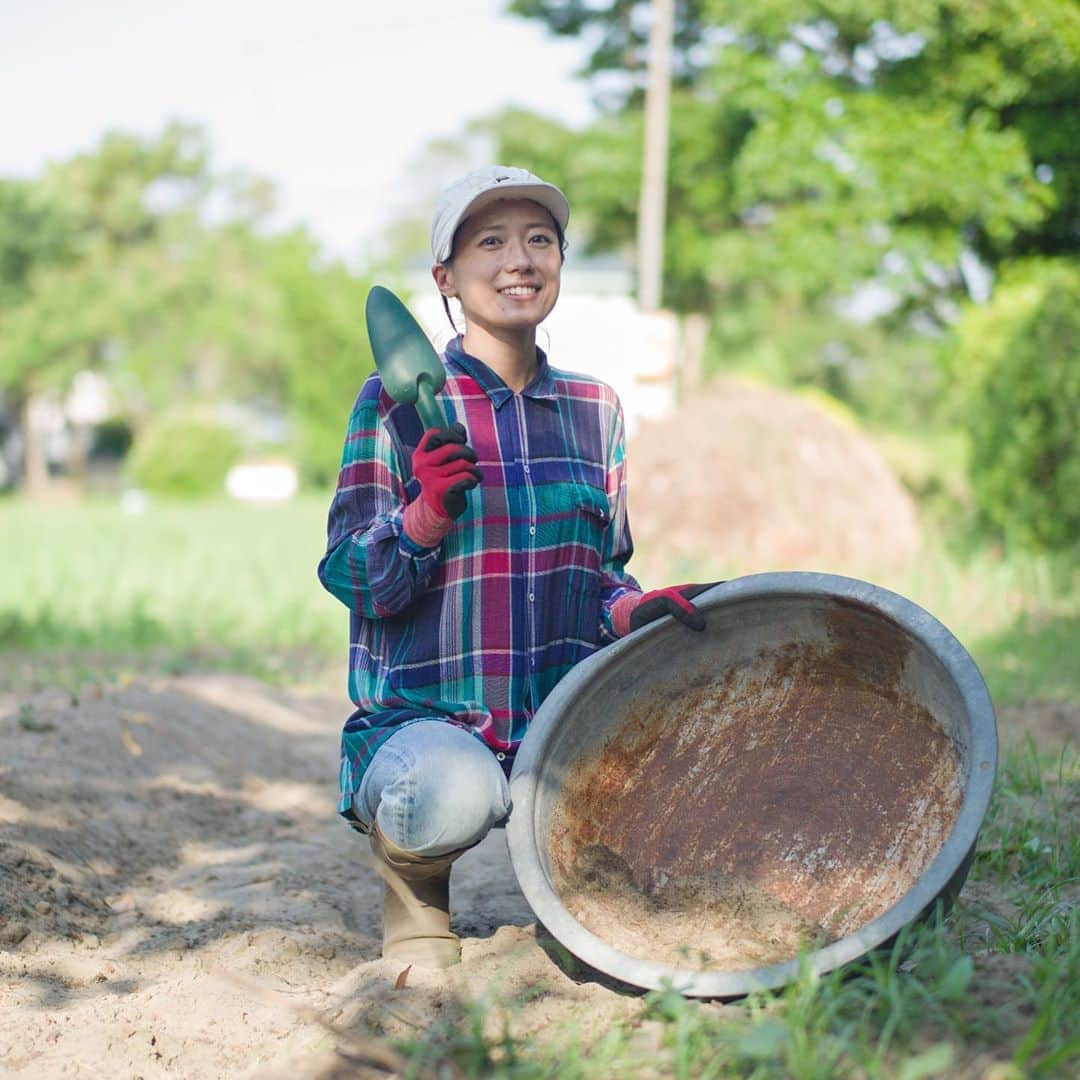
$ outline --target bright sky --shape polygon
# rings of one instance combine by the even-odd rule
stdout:
[[[284,222],[305,221],[334,252],[361,259],[396,212],[437,178],[416,176],[415,162],[430,138],[458,136],[467,121],[517,103],[577,124],[591,116],[586,89],[571,74],[585,56],[582,43],[549,37],[540,24],[504,15],[509,0],[191,0],[168,4],[151,0],[0,0],[0,175],[34,176],[44,164],[92,147],[107,129],[155,134],[172,118],[198,123],[208,131],[218,169],[242,168],[275,181]]]

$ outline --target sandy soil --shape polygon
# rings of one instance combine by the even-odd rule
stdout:
[[[690,970],[743,971],[789,960],[802,948],[833,940],[822,929],[748,879],[719,873],[690,875],[669,879],[654,888],[642,889],[635,880],[631,868],[621,856],[604,845],[593,844],[581,850],[559,895],[569,911],[580,924],[625,954]]]
[[[484,1001],[488,1027],[555,1037],[562,1023],[597,1036],[615,1019],[638,1015],[641,1000],[579,973],[569,976],[553,960],[560,950],[540,933],[516,885],[500,831],[458,862],[454,875],[456,927],[465,938],[464,963],[449,973],[408,972],[378,958],[379,881],[366,859],[366,843],[340,823],[333,811],[340,699],[312,694],[285,694],[236,676],[185,676],[86,689],[76,700],[57,690],[0,701],[0,1075],[109,1077],[330,1076],[345,1054],[394,1056],[371,1037],[400,1036],[455,1016],[467,999]],[[1080,709],[1039,707],[1036,720],[1040,740],[1080,729]],[[1015,727],[1023,714],[1002,718]]]
[[[320,1026],[325,1020],[344,1030],[401,1035],[455,1013],[462,999],[488,997],[504,1004],[540,992],[518,1016],[491,1007],[491,1024],[508,1019],[522,1032],[575,1019],[587,1029],[639,1009],[638,999],[568,977],[550,960],[514,878],[501,830],[458,861],[454,877],[455,928],[466,938],[463,965],[449,974],[409,973],[404,989],[394,989],[401,969],[378,958],[380,879],[366,860],[367,842],[341,823],[334,811],[341,700],[283,694],[235,675],[132,680],[127,686],[89,690],[76,702],[57,690],[0,702],[0,1075],[125,1077],[262,1075],[278,1066],[311,1077],[337,1041]]]

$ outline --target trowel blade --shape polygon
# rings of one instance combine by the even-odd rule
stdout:
[[[425,428],[444,426],[446,419],[434,396],[445,384],[445,368],[424,332],[403,302],[389,289],[376,285],[370,290],[366,303],[366,323],[376,366],[388,395],[401,404],[415,404]]]

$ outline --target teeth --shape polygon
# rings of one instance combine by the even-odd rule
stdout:
[[[504,295],[517,296],[529,296],[538,292],[538,287],[524,286],[515,286],[500,290]]]

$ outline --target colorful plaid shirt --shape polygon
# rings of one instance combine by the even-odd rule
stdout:
[[[538,375],[517,395],[490,368],[461,349],[460,337],[445,350],[447,380],[439,398],[449,422],[462,421],[476,454],[483,481],[467,495],[468,507],[436,549],[420,548],[402,529],[403,508],[420,495],[410,458],[423,433],[416,408],[393,403],[375,373],[364,384],[350,417],[337,489],[329,514],[327,551],[319,567],[319,578],[351,611],[349,694],[356,707],[342,734],[340,812],[352,820],[352,799],[376,750],[401,724],[441,717],[480,736],[508,767],[535,711],[565,673],[614,637],[610,607],[621,595],[640,586],[623,568],[633,549],[627,518],[622,410],[614,391],[597,380],[552,369],[540,350]]]

